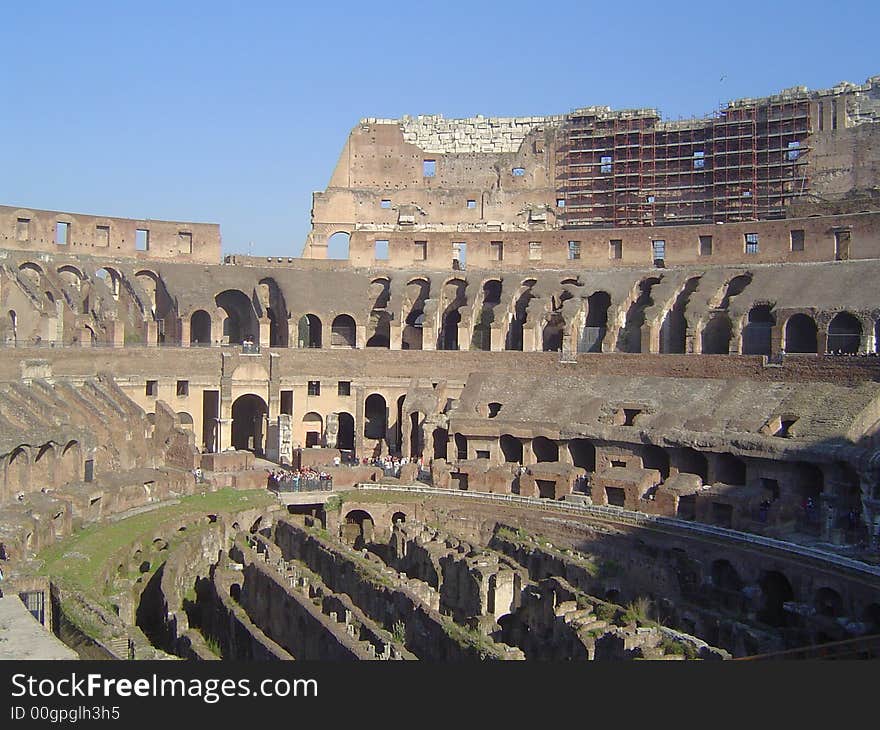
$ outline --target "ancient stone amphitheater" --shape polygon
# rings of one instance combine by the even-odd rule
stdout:
[[[15,655],[52,655],[46,644],[31,640],[34,619],[81,657],[237,659],[669,659],[875,655],[880,641],[880,300],[880,77],[817,92],[798,87],[767,98],[736,100],[707,118],[667,123],[654,111],[591,107],[552,117],[364,119],[352,130],[326,190],[314,194],[311,232],[300,257],[223,256],[217,225],[117,218],[0,206],[0,455],[0,602]]]

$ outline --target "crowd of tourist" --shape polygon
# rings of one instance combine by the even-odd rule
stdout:
[[[370,459],[364,457],[361,461],[362,466],[371,466],[381,468],[386,476],[390,476],[399,477],[401,468],[411,462],[409,457],[402,457],[387,455],[385,456],[377,456]],[[417,462],[422,469],[421,459]]]
[[[328,472],[307,467],[292,470],[276,469],[269,473],[269,488],[278,491],[305,491],[328,490],[332,489],[332,477]]]

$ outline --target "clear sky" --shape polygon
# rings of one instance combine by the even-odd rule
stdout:
[[[163,2],[22,1],[6,3],[0,30],[0,204],[127,217],[220,222],[225,253],[253,251],[257,255],[299,255],[309,228],[311,192],[325,188],[348,133],[360,118],[440,113],[447,117],[559,114],[590,104],[657,108],[668,118],[708,114],[729,98],[766,95],[797,84],[823,89],[843,80],[859,83],[880,72],[880,1],[816,3],[781,0],[722,2],[592,2],[563,0],[541,3],[444,0],[432,2]]]

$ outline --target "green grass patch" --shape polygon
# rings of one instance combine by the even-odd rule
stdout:
[[[225,489],[216,492],[192,495],[180,499],[177,503],[145,512],[114,522],[106,522],[89,526],[39,553],[38,558],[44,562],[41,573],[66,586],[97,596],[104,592],[104,586],[98,584],[102,572],[110,558],[125,546],[151,539],[154,532],[167,522],[189,516],[232,512],[276,504],[276,498],[265,490],[242,491]],[[145,553],[145,559],[156,558]]]

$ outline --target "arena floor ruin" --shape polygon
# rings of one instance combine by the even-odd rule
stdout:
[[[772,97],[732,101],[709,120],[663,122],[653,110],[580,109],[568,115],[519,119],[367,118],[353,128],[326,190],[314,194],[312,230],[300,257],[222,256],[219,226],[0,207],[0,456],[0,596],[19,596],[44,631],[88,658],[461,660],[680,659],[877,655],[880,625],[880,303],[871,284],[880,274],[880,77],[821,91],[792,88]],[[63,656],[65,647],[30,641],[27,629],[18,644]],[[327,258],[345,238],[347,259]]]

